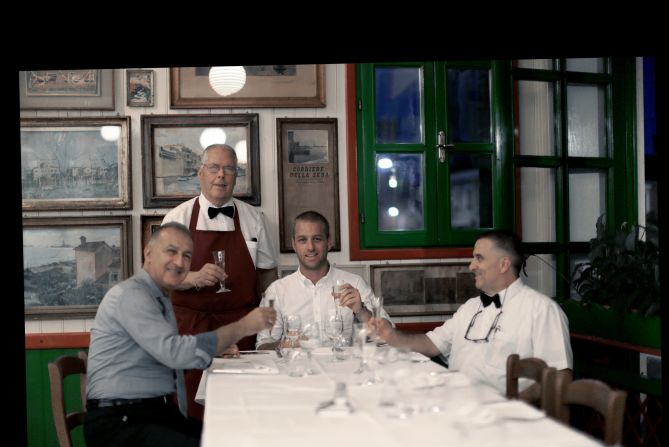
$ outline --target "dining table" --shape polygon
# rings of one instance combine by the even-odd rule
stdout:
[[[600,441],[547,416],[544,412],[520,400],[511,400],[489,385],[471,380],[460,372],[452,371],[420,354],[400,352],[385,345],[363,355],[349,347],[334,354],[331,348],[316,348],[309,356],[297,349],[280,358],[275,351],[250,351],[235,359],[215,359],[203,375],[195,399],[205,405],[202,447],[228,446],[287,447],[304,446],[327,447],[383,445],[389,447],[430,446],[527,446],[594,447],[603,445]]]

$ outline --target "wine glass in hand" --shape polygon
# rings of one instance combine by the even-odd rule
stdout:
[[[213,250],[212,253],[214,260],[215,265],[225,269],[225,250]],[[225,280],[221,280],[223,281],[219,281],[221,287],[215,293],[227,292],[232,291],[225,287]]]

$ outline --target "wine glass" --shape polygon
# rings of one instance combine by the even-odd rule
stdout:
[[[344,281],[340,279],[339,279],[335,281],[335,285],[333,286],[332,293],[335,303],[335,310],[338,314],[340,313],[339,308],[340,306],[341,308],[341,300],[342,290],[344,285]]]
[[[332,344],[332,354],[333,352],[332,361],[334,362],[338,360],[336,356],[336,345],[341,339],[343,331],[343,319],[341,315],[337,312],[329,314],[325,322],[324,334],[331,340]]]
[[[311,375],[316,374],[312,367],[312,351],[320,346],[320,332],[318,322],[314,322],[310,324],[306,324],[303,329],[299,341],[299,345],[307,354],[307,365],[305,375]]]
[[[214,260],[215,265],[225,269],[225,250],[213,250],[212,253]],[[217,293],[227,292],[232,291],[225,287],[225,280],[219,281],[220,287],[216,292]]]

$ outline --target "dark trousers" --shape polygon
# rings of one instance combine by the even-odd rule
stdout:
[[[99,408],[88,412],[84,424],[84,436],[87,447],[130,446],[199,446],[202,427],[201,422],[187,419],[180,413],[178,407],[171,402],[167,404],[155,403],[127,405]]]

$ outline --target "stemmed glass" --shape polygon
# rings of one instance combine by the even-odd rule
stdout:
[[[213,250],[212,253],[214,260],[215,265],[225,269],[225,250]],[[216,292],[217,293],[227,292],[232,291],[225,287],[225,280],[221,280],[223,281],[219,281],[220,287]]]
[[[335,303],[335,310],[338,314],[340,313],[339,308],[340,306],[341,308],[341,298],[344,281],[340,279],[339,279],[335,281],[335,285],[333,287],[332,293]]]
[[[341,315],[337,312],[328,315],[327,319],[325,322],[324,334],[332,341],[332,354],[333,352],[332,361],[334,362],[338,360],[336,356],[336,344],[340,342],[343,331],[343,319]]]
[[[307,375],[311,375],[316,374],[312,367],[312,351],[320,346],[320,332],[318,322],[313,322],[313,323],[305,325],[300,336],[299,345],[307,354],[307,365],[305,373]]]

